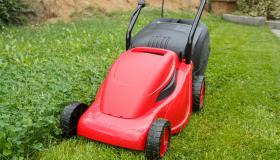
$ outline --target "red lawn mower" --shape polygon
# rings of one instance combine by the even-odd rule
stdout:
[[[140,0],[136,9],[132,16],[126,36],[126,51],[115,61],[97,94],[94,103],[89,106],[83,103],[73,103],[67,106],[63,111],[61,115],[61,124],[64,135],[69,136],[76,135],[117,146],[136,150],[145,151],[147,159],[162,159],[167,152],[170,144],[170,136],[180,132],[186,125],[191,115],[192,111],[200,111],[203,107],[205,91],[205,72],[207,65],[210,52],[210,41],[208,29],[200,20],[200,19],[207,0],[202,0],[201,4],[196,15],[195,20],[163,18],[163,12],[164,0],[162,7],[162,18],[152,22],[132,38],[131,34],[140,13],[145,4],[145,0]]]

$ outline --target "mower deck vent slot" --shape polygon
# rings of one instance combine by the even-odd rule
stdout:
[[[176,83],[177,71],[175,71],[173,76],[171,80],[167,86],[161,91],[157,99],[157,102],[162,100],[166,98],[172,94],[176,87]]]

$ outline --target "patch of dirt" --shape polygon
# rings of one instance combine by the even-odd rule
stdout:
[[[67,21],[71,20],[71,16],[76,13],[82,13],[94,8],[102,11],[103,12],[108,13],[118,11],[125,11],[133,9],[136,7],[138,0],[26,0],[28,4],[31,4],[31,8],[40,19],[46,20],[50,22],[56,22],[56,20],[62,20]],[[167,9],[172,10],[180,10],[190,8],[194,8],[198,6],[200,0],[165,0],[165,5]],[[154,7],[160,7],[162,0],[147,0],[146,2],[150,5]]]

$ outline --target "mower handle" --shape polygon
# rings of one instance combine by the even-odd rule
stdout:
[[[139,0],[138,5],[135,11],[134,11],[130,21],[128,29],[126,35],[126,49],[127,51],[130,47],[131,43],[131,37],[132,31],[138,18],[140,13],[143,7],[144,9],[145,5],[145,0]]]
[[[187,43],[185,47],[185,51],[183,57],[186,61],[187,64],[190,64],[192,59],[192,54],[193,42],[196,31],[198,26],[204,9],[206,4],[206,0],[201,0],[201,3],[199,7],[198,11],[194,20],[190,31],[189,34]]]

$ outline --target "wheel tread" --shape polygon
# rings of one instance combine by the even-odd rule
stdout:
[[[70,137],[76,134],[76,130],[77,124],[73,124],[73,119],[72,121],[73,114],[76,110],[77,113],[77,109],[78,109],[82,110],[82,114],[87,108],[87,105],[78,102],[74,102],[69,105],[65,107],[61,114],[60,125],[63,131],[63,136],[68,137]],[[82,115],[78,115],[78,119],[80,116]]]
[[[160,149],[162,133],[167,126],[170,132],[170,122],[164,119],[157,119],[152,125],[149,131],[147,139],[146,148],[146,158],[149,160],[159,160],[163,159],[161,158],[159,152],[160,154]]]
[[[203,106],[201,108],[200,105],[200,95],[202,87],[203,82],[205,82],[205,76],[195,76],[193,79],[192,89],[193,95],[193,111],[198,111],[202,110]]]

